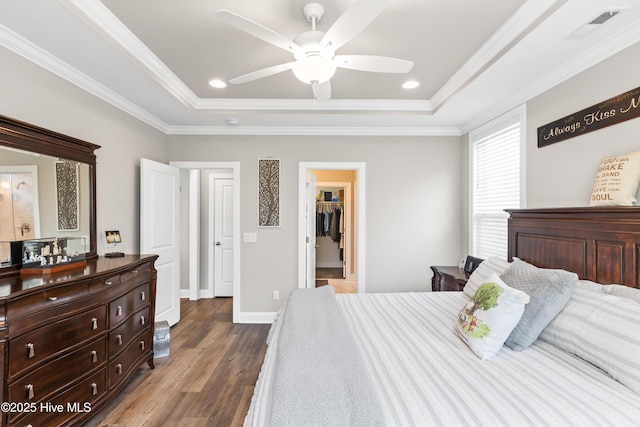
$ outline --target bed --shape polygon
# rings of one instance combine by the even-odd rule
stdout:
[[[288,425],[293,426],[413,426],[637,426],[640,421],[640,342],[637,325],[640,313],[638,270],[640,247],[640,208],[578,208],[574,209],[509,210],[509,260],[486,260],[473,274],[463,292],[440,292],[369,294],[334,294],[330,287],[294,291],[277,317],[268,336],[268,347],[244,426]],[[549,319],[541,333],[525,348],[500,346],[493,355],[483,360],[455,330],[466,305],[471,305],[478,288],[499,276],[510,283],[523,272],[550,277],[576,278],[558,312]]]

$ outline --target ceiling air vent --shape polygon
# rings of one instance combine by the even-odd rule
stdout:
[[[619,11],[605,11],[597,17],[587,24],[590,25],[599,25],[603,24],[621,12]]]
[[[566,35],[565,39],[574,40],[583,39],[592,34],[596,30],[600,28],[604,24],[617,15],[623,11],[621,10],[606,10],[590,21],[577,29],[567,36]]]

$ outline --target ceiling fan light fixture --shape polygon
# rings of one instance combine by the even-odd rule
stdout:
[[[295,62],[292,67],[292,70],[295,76],[301,81],[307,84],[315,83],[320,84],[329,80],[335,73],[337,67],[336,66],[331,59],[318,55],[310,55]]]

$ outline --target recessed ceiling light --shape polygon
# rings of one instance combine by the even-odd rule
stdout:
[[[414,80],[410,80],[402,84],[402,87],[405,89],[412,89],[416,88],[421,84],[417,81]]]
[[[209,81],[209,83],[212,87],[220,89],[224,88],[227,86],[226,82],[223,81],[219,79],[213,79]]]

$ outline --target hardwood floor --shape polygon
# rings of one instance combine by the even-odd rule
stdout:
[[[270,325],[232,324],[232,298],[217,298],[195,301],[181,300],[181,321],[170,330],[170,353],[168,357],[155,359],[155,369],[149,369],[146,364],[140,367],[129,383],[116,399],[91,418],[84,426],[91,427],[182,426],[186,427],[213,426],[241,426],[249,406],[254,387],[266,350],[265,342]]]

